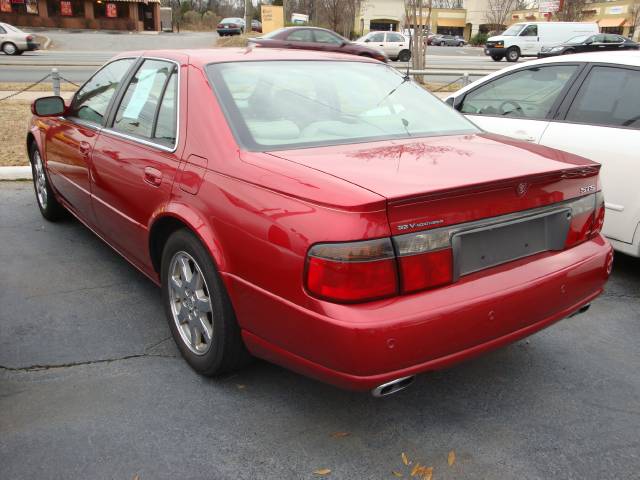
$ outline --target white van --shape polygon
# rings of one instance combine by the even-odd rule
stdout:
[[[565,22],[524,22],[511,25],[502,35],[490,37],[487,41],[485,47],[485,55],[491,56],[494,61],[501,61],[505,56],[508,62],[515,62],[521,57],[538,56],[542,47],[548,47],[560,44],[578,35],[590,35],[600,33],[597,23]]]

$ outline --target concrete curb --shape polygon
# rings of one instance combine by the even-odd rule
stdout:
[[[0,167],[0,181],[7,180],[32,180],[32,170],[30,166],[7,166],[5,167]]]

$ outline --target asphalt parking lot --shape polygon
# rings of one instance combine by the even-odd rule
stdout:
[[[412,388],[386,399],[341,391],[260,361],[240,373],[216,380],[199,377],[179,358],[162,313],[159,290],[78,222],[46,223],[39,214],[30,182],[0,182],[0,479],[304,479],[308,478],[373,479],[408,478],[416,462],[433,468],[433,479],[639,479],[640,463],[640,261],[619,255],[607,291],[586,314],[564,321],[524,341],[446,371],[420,376]],[[412,464],[405,467],[400,455],[404,452]],[[455,451],[455,462],[448,466],[448,454]],[[322,477],[312,472],[322,469],[332,470]]]

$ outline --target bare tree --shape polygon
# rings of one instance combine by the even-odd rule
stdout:
[[[418,70],[424,70],[426,61],[426,36],[431,20],[431,16],[434,0],[404,0],[405,14],[405,26],[411,31],[411,48],[412,58],[411,60],[413,69]],[[415,79],[421,82],[423,77],[417,75]]]
[[[491,26],[491,30],[501,30],[505,27],[507,19],[516,6],[516,0],[488,0],[488,8],[485,16],[487,21],[487,24]]]
[[[556,14],[558,20],[563,21],[579,21],[583,19],[585,15],[584,12],[586,4],[588,3],[587,0],[564,0],[564,2],[561,2],[561,6],[560,10]]]
[[[635,37],[637,28],[640,28],[640,0],[636,0],[629,6],[630,24],[631,29],[630,32],[631,36]]]

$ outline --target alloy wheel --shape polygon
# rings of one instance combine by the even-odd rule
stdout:
[[[169,299],[173,320],[184,343],[195,355],[204,355],[210,350],[213,340],[213,311],[209,288],[200,267],[192,256],[182,250],[174,254],[170,262],[168,280]]]
[[[17,47],[12,43],[5,43],[2,48],[3,52],[8,55],[15,55],[17,51]]]
[[[35,172],[34,178],[33,178],[35,186],[37,199],[39,204],[42,209],[46,209],[48,197],[46,181],[46,177],[40,154],[36,149],[33,155],[34,168]]]

